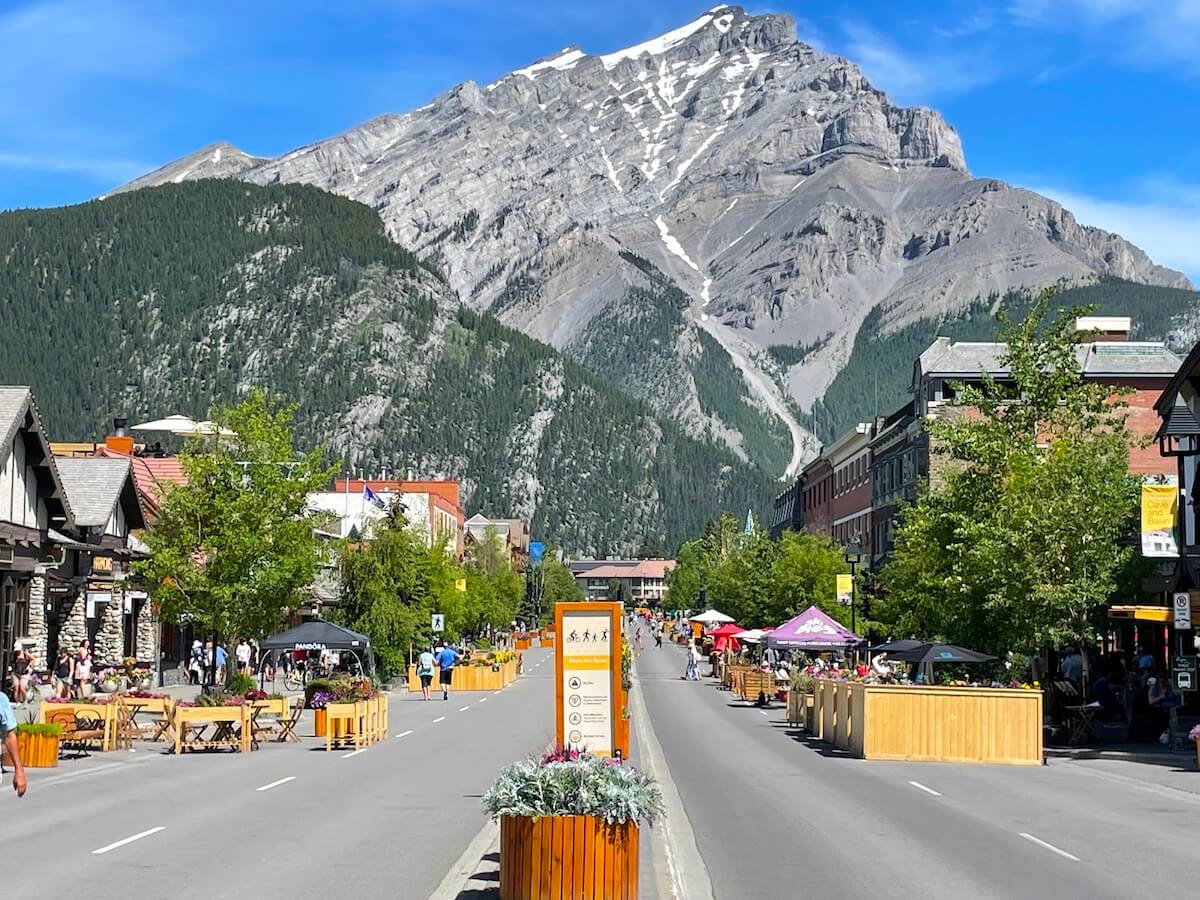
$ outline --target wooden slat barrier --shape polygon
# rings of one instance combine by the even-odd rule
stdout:
[[[39,707],[38,722],[46,723],[48,713],[54,711],[69,710],[78,717],[79,712],[91,716],[101,721],[104,734],[101,744],[101,751],[108,751],[114,748],[116,737],[116,702],[93,703],[79,703],[75,702],[59,703],[42,702]]]
[[[821,680],[814,697],[814,718],[820,725],[819,739],[832,743],[855,756],[868,759],[1042,765],[1042,692],[1008,689],[867,684]]]
[[[467,691],[493,691],[501,689],[517,679],[517,664],[515,659],[502,664],[495,670],[490,666],[459,665],[455,666],[450,687],[450,692]],[[420,679],[416,672],[416,666],[410,665],[407,673],[408,691],[413,692],[421,692]],[[430,690],[442,690],[439,683],[440,669],[435,666]]]
[[[501,820],[500,865],[500,900],[637,900],[638,882],[639,832],[636,822],[612,826],[597,818],[588,816],[548,816],[539,818],[504,816]]]

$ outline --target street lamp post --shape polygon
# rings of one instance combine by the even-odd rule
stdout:
[[[851,621],[851,632],[856,631],[856,569],[862,558],[861,548],[857,541],[852,541],[845,549],[844,557],[851,567],[851,597],[850,601]]]

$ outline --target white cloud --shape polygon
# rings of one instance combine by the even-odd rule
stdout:
[[[1111,44],[1112,57],[1128,65],[1143,68],[1171,68],[1192,75],[1200,74],[1200,0],[1058,0],[1014,0],[1009,7],[1010,16],[1019,24],[1068,32]]]
[[[985,54],[970,54],[924,48],[910,55],[884,36],[858,22],[843,22],[842,30],[846,38],[846,55],[860,66],[877,88],[884,90],[900,103],[929,103],[938,98],[964,93],[995,80],[1000,75],[988,62]]]
[[[1141,183],[1137,198],[1103,198],[1072,190],[1051,186],[1031,187],[1036,191],[1059,202],[1082,223],[1115,232],[1146,251],[1155,262],[1182,271],[1196,284],[1200,285],[1200,186],[1177,186],[1173,188],[1166,182],[1148,181]]]
[[[153,166],[135,160],[95,158],[0,152],[0,169],[78,174],[106,184],[122,183],[150,170]]]

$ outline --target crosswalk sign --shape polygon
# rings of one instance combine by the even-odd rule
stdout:
[[[444,632],[444,614],[431,614],[431,630],[434,632]]]

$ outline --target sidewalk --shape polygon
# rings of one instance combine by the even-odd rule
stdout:
[[[1098,746],[1070,747],[1048,747],[1043,751],[1047,759],[1082,760],[1100,759],[1129,761],[1168,767],[1174,766],[1182,770],[1200,770],[1195,750],[1175,751],[1157,743],[1127,743]]]

